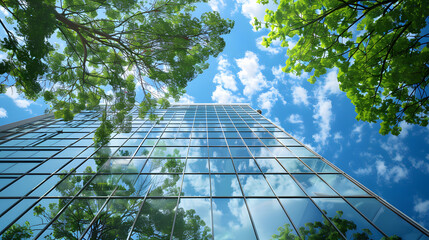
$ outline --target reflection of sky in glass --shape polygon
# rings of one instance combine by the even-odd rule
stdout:
[[[279,139],[279,140],[283,145],[288,146],[300,146],[300,144],[296,141],[294,139],[290,139],[291,138],[287,139]]]
[[[283,206],[297,229],[302,227],[307,229],[309,228],[305,226],[307,223],[324,222],[324,217],[314,204],[312,203],[310,199],[304,198],[281,198],[280,200]],[[335,231],[333,227],[329,224],[334,232]]]
[[[186,175],[185,174],[182,188],[182,192],[184,196],[210,196],[210,184],[209,175]]]
[[[256,159],[257,163],[264,173],[285,173],[285,171],[277,161],[276,159]]]
[[[276,139],[266,138],[261,138],[263,139],[259,139],[267,146],[281,146],[281,145]]]
[[[210,171],[213,173],[234,173],[234,168],[232,164],[232,160],[230,159],[210,159]]]
[[[249,158],[251,159],[233,159],[233,161],[235,165],[236,171],[239,173],[260,173],[260,171],[253,158]]]
[[[327,164],[320,159],[318,158],[304,158],[301,160],[305,163],[312,169],[316,172],[328,173],[336,173],[337,171],[335,170]]]
[[[293,158],[287,158],[283,159],[279,159],[280,163],[282,164],[285,169],[291,173],[312,172],[311,171],[311,170],[306,167],[299,159]]]
[[[208,159],[190,159],[188,158],[185,172],[188,173],[207,173],[209,172]]]
[[[214,239],[219,240],[225,240],[244,239],[249,240],[256,239],[256,237],[249,217],[248,212],[243,199],[213,199],[212,207],[213,207],[214,238]]]
[[[293,229],[291,224],[285,213],[281,207],[277,199],[247,199],[247,203],[259,237],[261,239],[271,239],[273,234],[279,234],[278,228],[283,226],[287,223]],[[292,232],[296,235],[294,231]]]
[[[245,145],[242,140],[243,139],[227,139],[228,145],[231,146],[243,146]]]
[[[299,182],[303,187],[307,194],[311,196],[329,196],[333,195],[333,196],[337,195],[332,189],[321,180],[318,176],[314,175],[299,175],[295,174],[294,176]]]
[[[305,196],[305,195],[295,182],[290,176],[286,175],[277,175],[279,174],[273,175],[269,174],[265,175],[267,179],[277,196]]]
[[[369,229],[372,234],[370,238],[376,239],[380,239],[384,236],[380,233],[369,223],[360,215],[355,211],[342,199],[337,199],[329,198],[331,199],[323,198],[314,198],[315,203],[319,206],[319,208],[327,212],[327,217],[333,217],[338,215],[338,211],[342,211],[343,215],[342,214],[341,218],[346,220],[351,221],[356,225],[356,230],[351,230],[347,231],[346,236],[347,238],[351,239],[354,233],[360,233],[364,232],[364,229]]]
[[[212,157],[230,157],[229,151],[227,147],[210,147],[209,150],[209,156]]]
[[[250,153],[249,152],[246,147],[230,147],[231,155],[233,158],[236,157],[251,157]]]
[[[248,196],[274,196],[273,192],[272,191],[267,183],[265,179],[262,175],[244,175],[240,174],[239,177],[245,195]]]
[[[376,225],[389,236],[395,235],[395,234],[403,239],[427,239],[423,234],[400,217],[384,206],[379,202],[375,199],[371,198],[348,198],[347,200],[356,208],[360,211],[371,221]],[[422,236],[424,238],[418,238]]]
[[[368,194],[349,180],[345,177],[343,175],[337,174],[321,174],[320,176],[331,186],[341,195],[346,196],[364,195],[368,195]]]
[[[315,155],[304,147],[287,147],[298,157],[314,157]]]
[[[237,179],[236,175],[220,175],[212,174],[211,177],[212,191],[212,195],[215,196],[242,196],[242,195]]]
[[[189,150],[188,157],[203,157],[207,158],[208,156],[208,148],[206,147],[190,147]]]

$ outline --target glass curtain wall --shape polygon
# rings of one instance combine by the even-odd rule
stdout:
[[[85,112],[78,115],[70,122],[55,120],[52,116],[4,130],[0,134],[0,233],[2,240],[15,235],[23,239],[256,239],[429,239],[429,232],[402,214],[317,154],[311,151],[246,104],[223,105],[215,104],[196,104],[192,105],[175,105],[165,110],[155,110],[159,121],[138,118],[137,109],[130,112],[133,121],[127,123],[127,127],[113,134],[108,144],[95,148],[92,138],[100,123],[98,112]]]

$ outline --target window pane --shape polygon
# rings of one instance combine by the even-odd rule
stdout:
[[[376,225],[389,236],[397,235],[403,239],[419,239],[420,236],[424,236],[421,232],[408,223],[396,214],[375,199],[371,198],[348,198],[347,200],[356,208],[361,212],[371,221]]]
[[[244,239],[249,240],[256,239],[256,237],[243,199],[239,198],[235,199],[213,199],[213,211],[214,235],[214,239],[224,240],[225,239]]]
[[[241,175],[240,173],[239,177],[241,184],[243,188],[243,191],[246,196],[274,196],[273,192],[272,191],[267,183],[265,179],[262,175]]]
[[[197,174],[199,175],[185,175],[184,177],[182,189],[183,196],[210,196],[210,184],[209,175],[203,175]]]
[[[209,199],[181,199],[179,204],[174,227],[173,234],[173,238],[178,239],[211,239],[212,235],[211,212],[210,214],[211,205]]]
[[[328,199],[326,198],[315,198],[314,200],[317,205],[324,211],[326,211],[326,215],[331,219],[337,218],[342,219],[342,221],[338,220],[332,222],[350,239],[357,233],[361,234],[368,234],[372,239],[380,239],[384,236],[380,233],[371,225],[349,205],[343,199],[333,198]],[[356,224],[356,229],[353,229],[352,224]],[[369,232],[365,233],[367,229]]]
[[[296,178],[307,193],[308,195],[313,196],[333,196],[338,195],[316,175],[294,175],[295,179]]]
[[[265,175],[267,179],[277,196],[281,197],[282,196],[305,196],[304,192],[302,191],[291,177],[287,175],[272,175],[269,174]]]
[[[212,195],[215,196],[242,196],[242,195],[236,175],[219,175],[213,174],[211,175]]]

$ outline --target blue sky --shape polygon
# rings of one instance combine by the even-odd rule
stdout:
[[[200,6],[201,11],[218,10],[224,18],[229,18],[235,20],[235,27],[229,35],[225,36],[226,46],[222,54],[209,60],[210,68],[188,85],[186,95],[182,97],[181,102],[210,103],[221,103],[242,102],[249,103],[255,109],[261,109],[264,115],[286,131],[333,163],[358,181],[427,228],[429,228],[429,187],[424,183],[429,183],[429,128],[402,124],[403,131],[400,136],[382,136],[378,133],[379,125],[356,121],[354,107],[344,93],[339,90],[336,69],[330,70],[314,84],[308,83],[306,73],[300,76],[282,73],[281,68],[287,59],[286,48],[282,48],[275,42],[268,50],[259,44],[263,36],[267,34],[266,30],[255,32],[250,24],[253,15],[263,19],[265,6],[259,5],[252,0],[238,0],[234,1],[218,0],[211,0],[209,4]],[[34,102],[26,100],[13,89],[8,89],[7,93],[0,96],[0,125],[6,124],[42,114],[48,106],[41,100]],[[291,39],[292,46],[297,39]]]

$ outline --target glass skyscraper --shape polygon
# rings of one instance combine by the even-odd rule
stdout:
[[[246,104],[192,104],[184,105],[176,104],[165,110],[156,110],[157,122],[139,118],[136,110],[131,111],[132,121],[111,136],[111,140],[104,146],[94,146],[93,135],[100,123],[99,113],[92,111],[80,113],[70,122],[55,119],[49,114],[0,127],[0,234],[2,239],[220,239],[379,239],[391,237],[395,239],[429,239],[428,231],[400,212],[320,156],[307,148]]]

